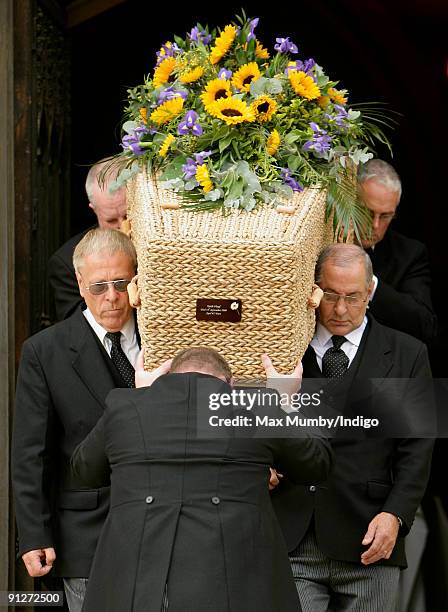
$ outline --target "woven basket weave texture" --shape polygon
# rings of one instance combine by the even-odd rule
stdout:
[[[290,373],[306,349],[314,332],[315,320],[314,311],[307,307],[307,298],[311,294],[316,259],[321,248],[332,240],[330,228],[325,222],[325,192],[317,189],[307,189],[286,203],[295,207],[293,214],[278,213],[275,209],[264,207],[253,212],[235,211],[224,217],[219,211],[199,213],[163,208],[162,204],[179,202],[180,198],[175,192],[162,189],[144,171],[128,183],[128,214],[138,258],[138,282],[141,293],[141,306],[138,313],[138,322],[145,354],[145,367],[150,370],[174,355],[178,350],[192,346],[208,346],[217,350],[227,359],[238,378],[253,378],[263,375],[260,354],[267,351],[279,373]],[[197,321],[195,317],[197,298],[242,300],[242,320],[238,323]]]

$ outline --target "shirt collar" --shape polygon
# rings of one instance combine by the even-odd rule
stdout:
[[[107,331],[97,322],[89,308],[86,308],[83,313],[87,320],[90,325],[100,340],[103,345],[104,341]],[[129,320],[125,324],[121,330],[122,333],[127,341],[131,343],[134,337],[135,333],[135,323],[134,318],[132,315]]]
[[[345,335],[346,340],[355,346],[359,347],[365,329],[368,321],[366,316],[365,316],[360,326],[349,333]],[[334,335],[326,329],[319,321],[316,328],[315,337],[321,346],[323,347],[327,344],[331,344],[331,337]]]

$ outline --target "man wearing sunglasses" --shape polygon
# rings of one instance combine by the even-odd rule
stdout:
[[[115,229],[95,229],[88,232],[75,249],[73,261],[80,293],[88,307],[82,310],[80,306],[71,317],[29,338],[23,346],[17,384],[12,456],[12,480],[14,489],[19,540],[19,552],[31,577],[42,577],[49,573],[63,579],[70,612],[79,612],[98,536],[107,512],[109,501],[109,488],[82,489],[73,481],[69,467],[70,456],[76,446],[89,432],[103,413],[106,395],[115,387],[134,387],[134,369],[139,351],[139,339],[126,288],[136,271],[136,252],[128,236]]]
[[[431,375],[426,346],[417,339],[379,324],[366,312],[373,286],[371,261],[364,250],[357,245],[335,244],[326,248],[319,257],[316,267],[316,282],[323,291],[315,334],[302,360],[304,379],[315,379],[334,414],[357,416],[364,413],[380,417],[382,428],[381,436],[367,434],[360,428],[337,430],[331,440],[334,456],[333,467],[326,482],[310,486],[293,485],[284,478],[273,493],[273,502],[285,536],[303,612],[325,612],[329,610],[375,612],[394,612],[400,569],[407,566],[403,539],[409,532],[428,480],[433,443],[431,439],[406,437],[409,424],[415,424],[423,409],[423,418],[417,423],[427,425],[431,417],[429,404],[406,401],[406,396],[397,397],[391,383],[395,379],[418,379],[423,388]],[[392,395],[374,394],[376,380],[393,391]],[[331,398],[341,387],[343,392],[337,405]],[[390,438],[391,424],[400,427]],[[421,428],[413,428],[412,435],[420,435]]]

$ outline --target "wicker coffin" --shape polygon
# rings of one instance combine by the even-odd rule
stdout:
[[[325,225],[325,192],[309,188],[287,203],[295,209],[287,214],[267,207],[250,213],[235,211],[225,217],[219,212],[194,213],[166,207],[176,204],[177,194],[160,188],[143,172],[128,183],[128,213],[138,257],[138,283],[141,293],[141,305],[138,315],[138,322],[145,353],[145,368],[154,368],[181,349],[191,346],[208,346],[216,349],[228,360],[238,378],[252,378],[262,374],[260,354],[267,351],[280,373],[290,373],[304,352],[313,334],[315,323],[314,311],[308,308],[307,299],[311,292],[316,258],[323,245],[331,240],[329,228]],[[242,300],[242,317],[239,323],[196,321],[197,298]]]

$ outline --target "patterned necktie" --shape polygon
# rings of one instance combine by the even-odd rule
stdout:
[[[135,371],[121,347],[121,339],[122,333],[120,332],[107,332],[106,337],[110,339],[112,344],[111,353],[111,358],[127,386],[131,388],[135,387]]]
[[[324,377],[331,378],[340,378],[346,373],[349,363],[349,359],[341,348],[342,344],[347,340],[344,336],[339,336],[333,335],[331,339],[333,343],[333,347],[330,347],[323,356],[322,361],[322,373]]]

